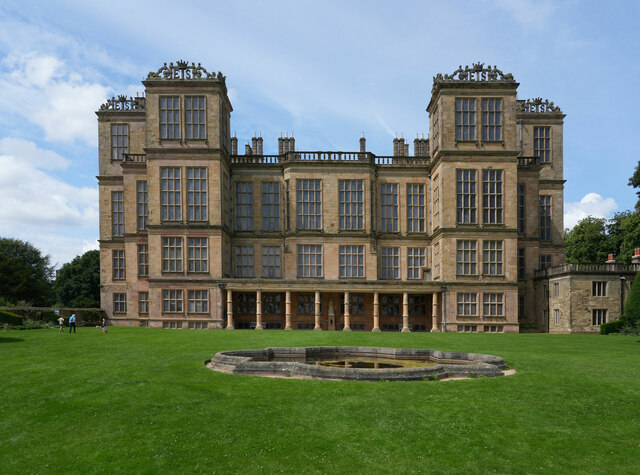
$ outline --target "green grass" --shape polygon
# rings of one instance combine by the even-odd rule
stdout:
[[[95,328],[79,328],[77,335],[58,334],[56,330],[0,331],[0,472],[5,473],[154,473],[191,472],[224,473],[321,472],[344,473],[467,473],[471,472],[524,473],[640,473],[640,343],[637,337],[587,335],[375,333],[354,332],[155,330],[136,328],[110,328],[107,336]],[[358,345],[429,348],[494,354],[504,358],[518,372],[516,376],[445,382],[385,382],[367,383],[279,379],[229,375],[212,372],[202,365],[218,351],[229,349],[308,345]]]

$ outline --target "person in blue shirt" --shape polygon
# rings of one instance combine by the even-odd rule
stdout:
[[[73,333],[76,333],[76,319],[75,314],[72,314],[69,319],[69,334],[73,328]]]

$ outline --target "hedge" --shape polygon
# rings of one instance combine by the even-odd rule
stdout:
[[[20,316],[11,312],[4,310],[0,310],[0,323],[6,323],[10,325],[23,325],[23,318]]]
[[[605,323],[600,325],[600,334],[605,335],[613,333],[618,333],[622,330],[626,323],[625,319],[622,318],[620,319]]]

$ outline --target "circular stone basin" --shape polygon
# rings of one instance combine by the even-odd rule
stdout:
[[[504,360],[496,356],[476,353],[445,352],[429,349],[405,349],[371,347],[333,346],[329,347],[282,347],[248,350],[235,350],[219,352],[206,365],[216,371],[260,376],[362,381],[439,379],[460,377],[495,376],[504,376],[503,370],[506,366]]]

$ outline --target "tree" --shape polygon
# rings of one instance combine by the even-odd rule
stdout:
[[[53,296],[52,289],[53,267],[50,263],[49,255],[42,256],[41,252],[30,243],[12,238],[0,238],[0,299],[16,304],[21,301],[37,306],[45,306],[50,304]]]
[[[71,262],[64,264],[58,272],[54,286],[59,302],[68,307],[80,307],[95,308],[100,307],[100,255],[98,250],[91,250],[73,259]]]
[[[633,188],[637,189],[636,193],[638,196],[638,201],[635,206],[636,211],[640,211],[640,160],[635,169],[634,173],[629,180],[628,185],[633,187]]]
[[[565,230],[566,262],[575,263],[602,263],[606,261],[608,254],[612,251],[606,231],[606,220],[603,218],[595,218],[590,216],[583,219],[571,230]]]
[[[632,211],[623,211],[614,215],[607,224],[607,229],[611,252],[615,255],[618,262],[630,263],[634,248],[640,247],[640,211],[630,212]]]
[[[629,327],[633,330],[637,330],[640,326],[640,273],[637,273],[631,288],[625,304],[625,312],[624,319]]]

